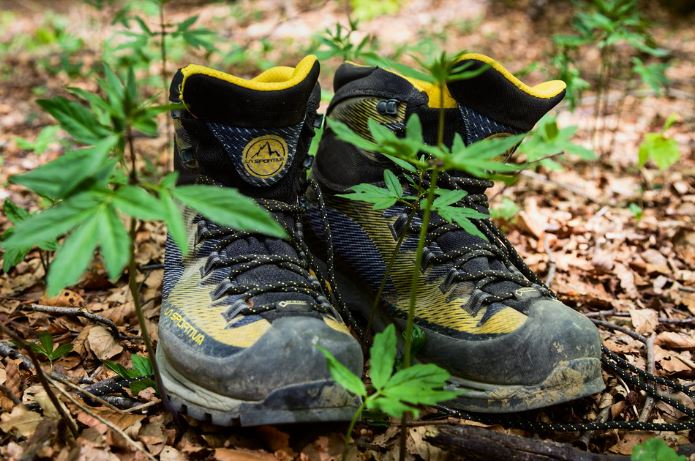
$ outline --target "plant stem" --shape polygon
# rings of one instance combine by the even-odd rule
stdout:
[[[390,273],[391,273],[404,238],[409,233],[409,229],[417,209],[413,209],[411,213],[409,213],[407,220],[402,232],[399,235],[394,249],[390,256],[385,273],[381,280],[380,285],[371,308],[366,329],[368,335],[373,325],[375,313],[381,301],[386,282]]]
[[[74,437],[78,437],[78,429],[72,418],[66,413],[64,408],[51,388],[42,368],[40,362],[31,348],[20,336],[5,324],[0,323],[0,330],[11,338],[22,348],[27,352],[31,360],[41,385],[46,392],[52,404]]]
[[[147,328],[142,304],[140,300],[139,287],[136,279],[137,269],[135,259],[137,222],[137,218],[131,217],[129,233],[130,239],[130,255],[128,269],[128,284],[135,308],[141,332],[146,348],[147,353],[152,367],[159,394],[166,407],[166,396],[156,359],[155,351]],[[134,148],[134,142],[130,125],[126,125],[126,134],[127,142],[131,159],[131,169],[128,181],[132,184],[138,184],[138,179],[136,165],[136,152]]]
[[[431,215],[431,210],[439,174],[439,167],[435,167],[432,171],[429,187],[427,191],[426,205],[423,210],[423,215],[419,235],[414,266],[411,279],[410,294],[407,320],[405,334],[405,338],[403,367],[408,368],[411,363],[411,355],[412,335],[414,324],[414,313],[416,305],[418,280],[421,270],[423,252]]]
[[[363,401],[361,405],[355,413],[350,423],[345,436],[345,443],[344,448],[342,454],[342,461],[346,461],[349,444],[352,438],[351,435],[353,431],[354,427],[356,423],[360,418],[363,411],[367,402]]]
[[[159,16],[160,38],[160,47],[161,69],[160,73],[162,82],[164,103],[165,105],[168,101],[167,68],[167,60],[166,37],[167,33],[166,28],[164,10],[164,6],[167,0],[159,0]],[[171,143],[171,122],[170,117],[166,116],[166,129],[167,153]]]

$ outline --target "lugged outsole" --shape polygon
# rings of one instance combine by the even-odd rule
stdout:
[[[221,426],[240,426],[244,427],[272,424],[350,421],[361,401],[330,380],[314,381],[296,384],[274,390],[265,399],[257,401],[240,400],[217,394],[191,382],[173,369],[159,349],[157,353],[157,359],[163,384],[170,404],[174,410],[198,420]]]
[[[513,413],[547,407],[585,397],[602,391],[605,387],[602,376],[600,359],[595,357],[585,357],[558,364],[541,382],[531,385],[502,385],[478,382],[456,377],[450,378],[448,389],[460,389],[465,393],[459,398],[446,402],[445,405],[465,411],[484,413]],[[369,318],[372,302],[369,295],[351,281],[350,277],[337,271],[338,286],[349,309]],[[382,329],[390,323],[394,323],[394,319],[388,317],[384,309],[378,309],[373,318],[375,328]],[[399,334],[399,348],[403,348],[402,339]]]
[[[498,385],[479,383],[455,377],[451,377],[449,388],[463,391],[463,395],[453,401],[445,402],[447,406],[467,411],[485,413],[513,413],[541,408],[563,403],[591,395],[601,391],[606,387],[602,377],[600,359],[591,357],[574,359],[557,365],[542,382],[534,385]]]

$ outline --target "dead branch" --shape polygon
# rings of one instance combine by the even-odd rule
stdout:
[[[71,432],[74,437],[77,437],[78,433],[77,425],[70,415],[65,411],[57,397],[53,392],[48,381],[49,379],[44,372],[38,359],[33,351],[25,341],[7,325],[0,323],[0,330],[24,349],[28,354],[40,383],[46,392],[51,402],[60,416]]]
[[[545,281],[546,286],[550,287],[554,278],[556,270],[556,264],[553,253],[550,247],[549,243],[548,234],[545,234],[543,242],[546,253],[548,257],[548,270]]]
[[[99,323],[109,328],[117,339],[121,336],[117,327],[112,321],[99,315],[82,308],[74,307],[69,307],[49,306],[38,304],[31,304],[27,305],[21,305],[18,309],[25,311],[39,312],[49,314],[66,315],[80,317]]]
[[[75,398],[55,381],[50,378],[48,378],[56,389],[64,396],[84,412],[98,420],[123,438],[126,442],[137,450],[143,453],[146,458],[152,461],[156,461],[156,458],[149,453],[146,449],[136,442],[129,436],[110,421],[92,410],[92,409],[85,405]]]
[[[629,457],[614,455],[604,455],[583,451],[569,445],[545,440],[530,439],[513,435],[509,435],[481,428],[465,426],[441,426],[436,429],[436,434],[425,438],[428,442],[453,454],[455,459],[477,460],[484,461],[507,460],[528,461],[628,461]]]
[[[654,345],[656,336],[653,332],[646,343],[647,353],[647,362],[646,367],[648,373],[653,374],[655,373],[655,362]],[[647,421],[655,404],[655,399],[651,396],[647,396],[645,403],[641,412],[639,416],[639,421]]]
[[[642,335],[631,330],[627,328],[602,320],[591,318],[592,322],[597,325],[602,326],[609,329],[622,332],[635,339],[645,344],[647,343],[647,338]]]

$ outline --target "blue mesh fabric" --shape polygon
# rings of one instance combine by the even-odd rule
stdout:
[[[501,133],[518,134],[520,131],[495,121],[481,114],[466,106],[459,104],[458,106],[463,119],[466,131],[464,140],[467,145],[496,134]]]

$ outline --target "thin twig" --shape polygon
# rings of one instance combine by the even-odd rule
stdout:
[[[156,399],[127,409],[122,410],[127,413],[132,413],[143,410],[150,407],[154,406],[162,402],[160,399]]]
[[[602,326],[609,329],[622,332],[643,343],[646,344],[648,340],[644,336],[629,329],[606,321],[592,318],[592,322],[597,325]]]
[[[78,429],[76,424],[72,418],[61,405],[59,400],[53,392],[48,382],[48,378],[44,372],[36,355],[26,342],[15,332],[7,325],[0,323],[0,329],[5,334],[11,338],[26,351],[33,365],[40,383],[48,395],[49,399],[64,422],[74,437],[78,436]]]
[[[145,455],[150,461],[156,461],[156,458],[153,456],[143,447],[110,421],[97,413],[87,406],[82,403],[65,390],[55,381],[49,378],[55,388],[75,405],[83,411],[96,419],[108,427],[113,431],[123,437],[126,442]]]
[[[99,315],[91,312],[83,308],[73,307],[50,306],[38,304],[31,304],[27,305],[20,305],[18,309],[25,311],[40,312],[50,314],[67,315],[85,318],[104,325],[110,329],[117,339],[121,336],[115,323],[110,320]]]
[[[28,370],[33,370],[34,366],[30,359],[17,350],[13,344],[4,341],[0,341],[0,356],[5,357],[9,357],[12,359],[17,359],[21,360],[21,364]]]
[[[580,438],[577,441],[578,444],[582,444],[584,447],[588,448],[592,437],[595,432],[596,431],[590,430],[584,432]],[[602,409],[599,413],[597,417],[597,422],[603,422],[607,421],[611,410],[611,405],[608,405]]]
[[[50,374],[52,379],[61,383],[84,395],[97,402],[114,411],[123,413],[124,411],[120,409],[109,403],[100,397],[92,393],[65,379],[54,374]]]
[[[646,363],[647,372],[653,375],[655,372],[655,359],[654,346],[656,335],[657,334],[653,333],[646,342],[647,354],[647,365]],[[639,421],[643,422],[647,421],[655,404],[655,399],[651,396],[647,396],[645,401],[644,406],[639,416]]]
[[[543,240],[544,248],[548,257],[548,271],[546,277],[545,284],[548,288],[551,285],[555,275],[556,269],[556,264],[553,253],[550,247],[549,242],[548,234],[546,233]]]
[[[584,315],[590,318],[601,317],[615,317],[626,318],[630,317],[629,313],[616,312],[612,309],[610,310],[605,310],[594,312],[587,313]],[[670,318],[666,317],[658,317],[658,322],[664,324],[670,324],[679,325],[684,324],[686,325],[691,324],[695,324],[695,317],[690,317],[679,319]]]

